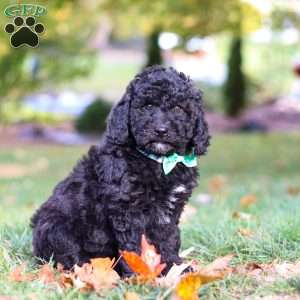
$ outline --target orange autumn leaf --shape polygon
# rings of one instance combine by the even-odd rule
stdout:
[[[136,273],[144,277],[154,278],[161,274],[162,270],[165,268],[166,264],[161,264],[161,255],[158,254],[154,246],[149,244],[146,239],[144,235],[142,235],[141,246],[141,254],[140,256],[134,252],[122,251],[121,253],[129,267]]]
[[[239,234],[245,237],[249,237],[253,235],[253,233],[250,229],[246,228],[239,228],[238,231]]]
[[[208,265],[204,267],[194,266],[194,269],[197,269],[197,272],[187,274],[182,277],[180,281],[175,288],[175,292],[176,296],[174,300],[198,300],[198,289],[203,285],[210,282],[218,280],[223,279],[227,274],[232,272],[232,268],[228,266],[234,255],[230,254],[223,257],[218,258]]]
[[[175,288],[175,292],[176,296],[175,299],[182,300],[197,300],[198,298],[198,291],[202,284],[201,275],[200,275],[196,273],[189,273],[182,277],[182,278]]]
[[[43,282],[45,284],[51,284],[56,282],[56,279],[55,274],[53,270],[50,266],[49,264],[45,264],[41,266],[37,274],[37,278]]]
[[[123,251],[122,254],[122,255],[124,258],[129,267],[136,273],[143,276],[148,276],[152,274],[152,272],[148,265],[143,261],[141,257],[134,252]]]
[[[222,191],[225,186],[227,182],[227,180],[225,176],[221,175],[216,175],[209,180],[208,185],[209,191],[212,193],[217,193]]]
[[[256,203],[257,201],[257,197],[254,195],[251,194],[243,196],[240,200],[240,205],[245,208],[250,206]]]
[[[33,274],[29,273],[25,273],[26,265],[26,263],[22,263],[22,264],[16,267],[9,275],[9,279],[10,281],[19,282],[23,282],[32,281],[37,277]]]

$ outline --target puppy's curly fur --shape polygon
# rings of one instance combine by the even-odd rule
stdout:
[[[140,153],[137,149],[158,155],[165,155],[176,152],[182,155],[193,151],[198,156],[206,153],[209,142],[208,128],[204,116],[200,91],[195,88],[189,78],[171,68],[156,66],[146,69],[130,83],[123,97],[110,114],[106,133],[100,145],[91,147],[87,155],[79,162],[70,175],[56,186],[52,195],[38,210],[32,218],[34,255],[46,260],[53,258],[56,263],[60,263],[66,268],[70,268],[75,264],[81,264],[95,257],[118,257],[120,249],[140,253],[141,235],[145,234],[149,242],[154,244],[167,266],[165,273],[174,263],[179,264],[181,260],[178,254],[180,246],[180,233],[178,227],[179,218],[185,204],[197,183],[197,167],[189,168],[180,163],[167,175],[163,174],[162,165]],[[125,262],[121,259],[117,266],[117,271],[124,276],[132,274]]]

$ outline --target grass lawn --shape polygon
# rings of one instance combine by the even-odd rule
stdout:
[[[190,256],[206,264],[217,257],[232,253],[237,254],[231,263],[236,264],[248,262],[267,263],[275,260],[292,262],[300,259],[300,194],[290,192],[300,187],[300,157],[299,153],[300,135],[228,135],[214,137],[208,156],[200,159],[201,178],[199,187],[195,192],[190,204],[197,209],[197,213],[190,217],[182,226],[183,250],[193,245],[195,250]],[[26,146],[0,150],[0,296],[16,296],[20,299],[100,299],[95,293],[87,294],[80,293],[76,289],[64,290],[46,287],[40,282],[13,283],[8,280],[10,271],[17,265],[26,261],[30,270],[35,267],[31,252],[31,234],[28,224],[33,211],[48,197],[57,181],[63,178],[70,170],[75,162],[85,151],[84,147]],[[226,279],[206,285],[200,289],[200,299],[258,299],[258,296],[281,295],[278,299],[285,299],[282,295],[290,295],[290,299],[296,299],[300,291],[300,278],[292,280],[280,279],[270,282],[258,280],[253,277],[232,275]],[[141,295],[141,299],[157,299],[165,291],[144,286],[130,287],[123,284],[106,295],[103,299],[123,299],[124,290],[135,290]],[[240,197],[251,193],[257,197],[257,202],[246,209],[240,206]],[[249,220],[232,219],[232,214],[236,211],[242,211],[250,214],[254,217]],[[201,204],[197,199],[198,193],[211,195],[213,202],[209,204]],[[250,229],[254,234],[250,237],[244,237],[237,233],[240,228]],[[15,178],[6,178],[9,174],[17,176]]]

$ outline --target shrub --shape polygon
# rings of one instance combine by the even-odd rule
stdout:
[[[75,126],[78,131],[84,133],[103,133],[106,127],[106,120],[109,113],[111,109],[112,105],[109,103],[100,98],[98,98],[88,106],[87,107],[84,111],[77,119],[75,122]]]

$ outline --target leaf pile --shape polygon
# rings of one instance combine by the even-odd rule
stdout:
[[[119,279],[119,276],[115,270],[113,270],[114,265],[114,261],[109,258],[97,258],[95,259],[91,259],[91,263],[85,263],[80,267],[75,265],[73,272],[62,272],[60,281],[62,286],[67,288],[73,286],[83,291],[95,290],[96,292],[101,293],[102,290],[110,289],[116,286]]]
[[[161,276],[162,271],[166,268],[166,264],[161,262],[161,255],[157,253],[156,249],[153,245],[149,244],[144,234],[141,240],[141,255],[134,252],[122,251],[121,255],[132,270],[136,275],[125,281],[130,284],[146,284],[168,288],[167,292],[172,295],[172,300],[194,300],[198,299],[198,291],[201,286],[209,282],[224,278],[224,277],[233,270],[228,266],[233,255],[229,255],[217,259],[207,266],[201,266],[198,262],[193,261],[179,265],[173,265],[165,276]],[[120,277],[114,269],[117,263],[109,258],[90,259],[90,263],[86,263],[81,266],[75,265],[71,272],[63,269],[59,264],[56,271],[47,263],[34,272],[26,272],[26,265],[22,264],[14,269],[10,274],[10,280],[16,282],[24,282],[38,280],[47,285],[55,285],[60,288],[69,288],[74,287],[83,292],[95,291],[100,294],[117,286],[120,281]],[[132,292],[126,292],[124,296],[125,300],[139,300],[139,295]],[[187,253],[192,251],[188,249]],[[184,274],[188,270],[189,272]]]
[[[83,291],[95,290],[97,293],[101,293],[101,291],[115,287],[119,279],[119,276],[115,270],[113,270],[114,264],[114,260],[107,258],[99,258],[95,259],[91,259],[91,263],[86,263],[81,266],[75,265],[73,271],[64,271],[62,266],[59,265],[56,273],[49,264],[44,264],[34,273],[25,272],[26,265],[22,264],[14,269],[10,274],[10,280],[16,282],[26,282],[36,280],[40,281],[47,285],[54,284],[63,288],[67,288],[74,287]]]

